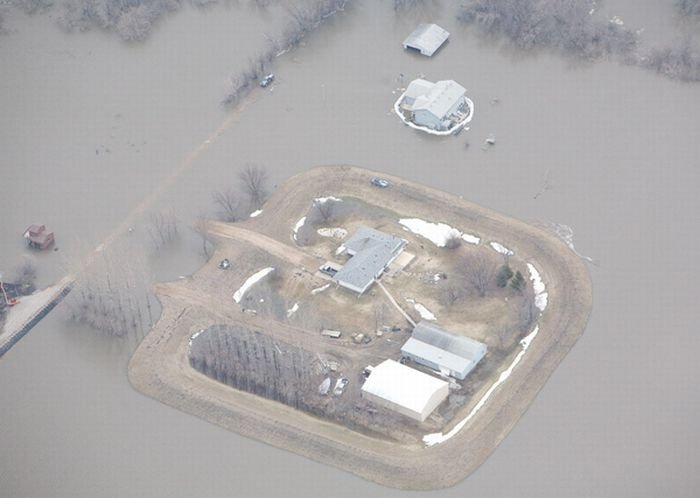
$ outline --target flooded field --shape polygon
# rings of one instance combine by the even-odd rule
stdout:
[[[274,184],[317,164],[344,163],[365,166],[445,190],[526,221],[571,226],[577,251],[593,258],[594,310],[586,332],[515,428],[486,463],[464,482],[435,496],[695,496],[700,488],[694,437],[700,412],[697,396],[697,330],[694,213],[699,210],[700,117],[696,111],[700,86],[674,82],[644,70],[607,62],[581,63],[550,55],[520,54],[483,41],[457,23],[452,7],[443,1],[426,19],[440,23],[453,35],[433,60],[402,52],[401,42],[420,16],[395,17],[388,2],[364,2],[323,26],[301,48],[277,60],[277,80],[270,90],[255,92],[243,110],[231,115],[220,108],[225,78],[261,48],[280,20],[235,5],[204,12],[185,10],[163,21],[143,46],[129,46],[102,32],[63,35],[48,18],[15,19],[11,34],[0,37],[0,103],[2,109],[0,175],[0,272],[9,272],[25,252],[21,232],[32,222],[46,223],[56,234],[59,251],[37,255],[40,286],[56,281],[86,248],[93,248],[153,192],[158,193],[133,222],[133,236],[142,239],[157,281],[193,273],[203,259],[187,227],[200,214],[214,214],[210,192],[235,181],[235,171],[248,161],[266,165]],[[126,381],[126,348],[65,321],[58,309],[0,360],[0,479],[3,496],[270,496],[293,489],[296,496],[395,496],[399,493],[220,429],[137,394]],[[470,129],[455,137],[431,137],[403,126],[390,111],[399,87],[422,73],[429,79],[453,78],[465,86],[476,107]],[[607,1],[605,9],[635,27],[645,27],[651,40],[667,40],[674,24],[664,2]],[[182,239],[178,247],[155,254],[146,234],[146,214],[151,209],[172,208],[180,220]],[[483,141],[493,133],[497,144],[487,148]]]

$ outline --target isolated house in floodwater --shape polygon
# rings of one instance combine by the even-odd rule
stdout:
[[[454,122],[465,116],[468,112],[466,104],[466,89],[453,80],[442,80],[435,83],[422,79],[416,79],[411,82],[405,92],[400,106],[405,115],[414,123],[419,126],[423,126],[435,130],[445,130],[450,128]]]

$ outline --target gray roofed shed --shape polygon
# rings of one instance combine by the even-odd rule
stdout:
[[[432,56],[449,37],[449,32],[435,24],[430,24],[422,23],[403,41],[403,48],[410,48],[418,50],[422,54],[428,56]]]
[[[428,367],[446,373],[462,381],[486,354],[486,345],[471,338],[454,335],[435,325],[422,320],[414,329],[411,337],[401,348],[402,356]]]
[[[350,289],[361,294],[365,292],[390,263],[398,256],[406,245],[406,241],[402,239],[366,226],[361,226],[344,244],[347,252],[351,257],[349,261],[333,276],[333,280],[342,286]]]

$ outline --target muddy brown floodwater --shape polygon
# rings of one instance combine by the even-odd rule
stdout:
[[[43,221],[56,232],[59,251],[37,256],[42,285],[60,278],[68,261],[104,238],[196,148],[210,139],[157,201],[157,208],[173,207],[184,225],[200,213],[212,213],[210,192],[233,179],[235,169],[248,160],[266,165],[275,183],[316,164],[349,163],[391,173],[453,193],[525,221],[562,223],[572,227],[577,251],[593,258],[594,309],[586,331],[512,432],[479,470],[460,484],[435,496],[698,496],[697,437],[700,413],[696,287],[700,276],[694,263],[698,238],[693,220],[700,207],[696,188],[700,185],[700,86],[673,82],[643,70],[605,62],[583,64],[548,55],[521,55],[480,40],[455,22],[452,3],[440,2],[430,18],[453,33],[449,43],[432,60],[403,52],[400,43],[418,19],[394,19],[389,2],[364,2],[313,34],[304,46],[276,62],[277,81],[270,92],[262,92],[215,137],[209,138],[228,117],[218,106],[225,76],[261,48],[278,21],[241,7],[214,8],[206,13],[185,10],[164,20],[144,46],[128,47],[105,33],[61,34],[47,17],[13,19],[14,32],[0,38],[0,234],[1,272],[9,272],[25,252],[19,234],[30,222]],[[0,360],[0,496],[37,496],[395,496],[399,493],[226,431],[148,399],[131,389],[125,375],[126,356],[118,346],[66,321],[55,311]],[[455,137],[431,138],[402,126],[390,112],[401,72],[407,80],[421,73],[432,79],[454,78],[466,87],[477,109],[470,130]],[[634,27],[645,27],[651,40],[667,40],[675,26],[666,2],[609,0],[604,9]],[[196,239],[184,235],[180,247],[150,258],[157,280],[193,272],[201,262]],[[133,236],[147,240],[144,221],[135,221]],[[493,132],[497,145],[483,151],[483,140]],[[547,174],[552,187],[534,200]]]

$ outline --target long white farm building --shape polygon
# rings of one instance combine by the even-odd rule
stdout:
[[[444,381],[401,364],[393,360],[388,359],[375,367],[361,389],[362,396],[367,399],[411,418],[422,422],[446,399],[449,393],[448,383]]]
[[[485,355],[487,350],[486,345],[471,338],[454,335],[431,323],[421,320],[414,329],[411,336],[401,348],[401,353],[403,357],[452,377],[462,380],[471,372]]]

